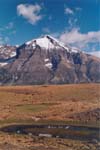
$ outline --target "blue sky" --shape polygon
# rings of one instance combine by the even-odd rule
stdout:
[[[39,37],[45,34],[49,34],[57,38],[66,44],[73,45],[71,46],[76,46],[86,51],[96,51],[100,50],[99,39],[100,41],[100,0],[0,0],[0,44],[4,43],[14,45],[21,44],[28,40]]]

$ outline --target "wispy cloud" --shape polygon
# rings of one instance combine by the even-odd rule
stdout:
[[[77,7],[71,8],[67,6],[65,6],[64,13],[65,13],[67,17],[68,23],[66,30],[61,34],[59,39],[66,44],[71,44],[69,45],[75,46],[86,51],[96,51],[94,50],[98,49],[98,44],[100,40],[100,31],[90,31],[86,33],[81,33],[78,21],[80,17],[82,9],[83,8]]]
[[[75,17],[70,17],[68,21],[69,27],[71,29],[76,26],[76,25],[78,21],[79,20]]]
[[[35,5],[27,4],[21,4],[17,6],[17,12],[19,16],[23,16],[24,18],[28,20],[28,22],[32,24],[32,25],[36,24],[39,20],[41,20],[43,16],[40,14],[41,9],[42,9],[40,5],[36,4]]]
[[[9,22],[5,27],[5,29],[12,29],[14,27],[14,23],[13,22]]]
[[[45,27],[41,30],[45,33],[50,33],[50,29],[47,27]]]
[[[100,41],[100,31],[92,31],[85,33],[81,33],[79,29],[80,28],[74,28],[70,31],[67,31],[61,34],[60,39],[60,40],[66,44],[69,44],[74,45],[80,48],[84,48],[88,45],[87,44],[91,43],[95,43]]]
[[[10,35],[17,33],[16,32],[16,30],[14,28],[14,22],[10,22],[5,25],[6,26],[0,27],[0,34],[1,32],[0,37],[0,44],[5,44],[9,42],[10,40],[9,34]]]
[[[72,15],[74,14],[74,11],[70,8],[66,7],[68,8],[65,8],[65,14],[69,15],[67,14]]]
[[[69,27],[67,28],[71,29],[72,29],[72,28],[77,26],[78,20],[79,19],[78,16],[80,15],[80,11],[83,9],[79,7],[72,8],[68,8],[70,7],[65,6],[64,13],[66,14],[68,22]]]
[[[78,14],[80,17],[80,11],[82,11],[82,8],[78,7],[72,8],[70,8],[66,6],[65,7],[64,11],[68,18],[68,23],[69,27],[68,25],[67,30],[60,35],[60,40],[66,44],[70,44],[74,46],[77,46],[78,48],[85,49],[85,48],[89,49],[89,44],[92,43],[94,44],[100,41],[100,31],[94,32],[96,31],[92,31],[85,33],[81,33],[80,31],[80,27],[78,27],[78,17],[79,19]]]
[[[10,38],[9,40],[9,37],[5,36],[4,38],[1,34],[0,37],[0,45],[5,44],[8,42],[9,42]]]
[[[9,23],[2,27],[0,27],[0,31],[3,32],[8,31],[9,29],[9,31],[14,29],[14,22],[9,22]]]
[[[14,34],[12,35],[16,34],[16,30],[13,30],[9,33],[12,34]]]
[[[8,41],[10,40],[9,37],[6,36],[4,39],[4,43],[10,42]]]
[[[77,11],[81,11],[83,9],[79,7],[76,7],[75,10]]]
[[[3,44],[3,39],[0,35],[0,44]]]
[[[82,10],[82,8],[78,7],[76,7],[73,9],[65,6],[65,10],[64,11],[66,15],[73,15],[77,12]]]

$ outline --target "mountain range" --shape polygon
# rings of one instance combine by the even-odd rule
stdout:
[[[100,58],[90,55],[76,48],[70,47],[69,45],[65,45],[61,42],[49,35],[44,36],[37,39],[33,39],[19,46],[15,46],[3,45],[0,46],[0,84],[3,85],[27,85],[48,84],[54,84],[85,83],[90,83],[94,82],[99,83],[100,81]]]

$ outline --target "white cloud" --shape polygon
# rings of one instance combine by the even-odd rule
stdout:
[[[41,6],[37,4],[33,5],[27,4],[21,4],[17,6],[17,12],[19,16],[23,16],[24,18],[28,20],[28,22],[29,22],[33,25],[37,23],[38,21],[42,19],[42,15],[39,14],[41,10]]]
[[[68,8],[65,8],[65,14],[73,15],[74,13],[74,11],[70,8],[66,7]]]
[[[67,30],[66,32],[61,34],[60,39],[60,40],[66,44],[72,44],[78,47],[79,48],[85,48],[87,44],[91,43],[95,43],[100,41],[100,31],[91,31],[87,33],[81,33],[79,30],[79,28],[73,28],[72,30],[68,32]]]

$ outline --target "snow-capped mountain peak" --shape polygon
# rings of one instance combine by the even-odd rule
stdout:
[[[48,35],[44,36],[37,39],[34,39],[21,45],[18,47],[14,47],[7,45],[1,46],[0,51],[0,76],[1,78],[0,83],[3,84],[12,84],[17,85],[21,84],[25,85],[40,84],[56,84],[75,83],[100,82],[100,76],[98,76],[99,72],[100,65],[100,60],[97,58],[90,55],[88,55],[82,52],[78,48],[66,46],[58,40]]]
[[[65,49],[70,52],[70,49],[72,49],[68,46],[66,46],[61,42],[55,38],[49,35],[45,35],[45,36],[35,39],[32,40],[25,43],[27,45],[32,45],[34,49],[36,46],[36,45],[40,46],[42,48],[47,49],[45,50],[52,49],[58,49],[62,48]]]

